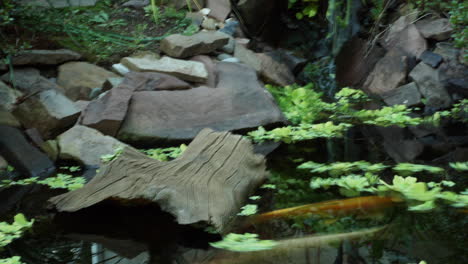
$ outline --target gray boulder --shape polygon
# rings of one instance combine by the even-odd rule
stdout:
[[[401,86],[394,90],[388,93],[383,96],[383,100],[390,106],[395,105],[405,105],[410,107],[415,106],[421,104],[421,95],[416,84],[414,82]]]
[[[191,36],[186,36],[179,34],[171,35],[163,39],[160,47],[161,51],[172,57],[179,58],[185,58],[197,55],[210,53],[218,49],[220,49],[227,44],[228,44],[230,36],[224,33],[215,31],[210,31],[206,32],[200,32],[195,34]]]
[[[453,29],[448,19],[444,18],[437,19],[433,19],[429,18],[430,19],[419,20],[421,21],[416,22],[416,26],[421,33],[425,38],[436,39],[434,40],[442,41],[450,38],[453,31]]]
[[[45,91],[50,89],[61,90],[61,88],[46,78],[40,75],[40,70],[33,68],[24,68],[22,69],[15,69],[12,75],[9,72],[3,75],[1,78],[4,81],[11,84],[14,82],[17,89],[26,95],[34,94],[41,91]],[[15,79],[11,80],[11,75]]]
[[[421,62],[410,72],[409,77],[416,82],[419,88],[420,93],[427,99],[426,105],[437,109],[446,108],[450,106],[452,101],[450,96],[446,90],[443,84],[440,80],[439,72],[426,64]]]
[[[131,101],[127,116],[118,134],[117,138],[125,142],[140,143],[153,143],[166,140],[191,140],[204,128],[210,128],[220,131],[228,131],[253,128],[270,124],[285,122],[285,118],[270,95],[259,83],[255,71],[251,68],[241,64],[220,62],[217,66],[218,78],[216,89],[204,87],[183,91],[169,91],[135,92]]]

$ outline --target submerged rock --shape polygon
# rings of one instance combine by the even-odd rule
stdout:
[[[207,32],[200,32],[190,36],[186,36],[179,34],[170,35],[162,40],[160,47],[161,51],[172,57],[179,58],[185,58],[197,55],[210,53],[225,46],[229,41],[230,36],[221,32],[213,31],[209,31]]]
[[[217,64],[218,78],[216,89],[201,87],[184,91],[169,91],[135,92],[131,101],[127,116],[118,134],[117,138],[126,142],[141,143],[152,143],[167,140],[189,140],[194,138],[198,132],[206,127],[221,131],[228,131],[252,128],[285,121],[284,116],[278,108],[271,96],[259,83],[255,71],[251,68],[241,64],[221,62]]]
[[[109,154],[114,154],[118,148],[128,147],[127,145],[109,136],[106,136],[94,129],[79,125],[75,125],[75,126],[57,137],[57,140],[60,151],[59,158],[66,160],[75,160],[87,166],[97,166],[101,164],[101,156]]]
[[[57,84],[63,87],[66,96],[74,101],[81,100],[88,100],[92,90],[95,88],[101,88],[107,79],[113,77],[117,77],[119,76],[103,68],[86,62],[69,62],[60,66],[58,70],[58,75]]]
[[[183,80],[194,82],[205,83],[208,78],[208,73],[203,63],[193,61],[189,61],[174,59],[166,56],[160,59],[157,59],[147,56],[142,58],[128,57],[122,59],[122,63],[127,67],[133,71],[142,72],[157,72],[167,74],[174,76]]]

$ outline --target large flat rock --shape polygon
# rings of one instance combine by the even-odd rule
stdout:
[[[171,35],[162,40],[160,48],[163,52],[172,57],[179,58],[185,58],[198,55],[210,53],[225,46],[229,41],[230,36],[224,33],[216,31],[207,31],[205,32],[200,32],[190,36],[186,36],[179,34]]]
[[[174,59],[166,56],[160,59],[155,58],[150,56],[139,57],[127,57],[122,59],[121,63],[133,71],[142,72],[156,72],[171,75],[186,81],[205,83],[208,78],[208,73],[203,63],[199,62]]]
[[[27,67],[29,68],[14,69],[12,74],[9,72],[1,76],[1,79],[6,82],[11,84],[14,82],[17,90],[29,96],[38,92],[48,90],[50,89],[61,90],[57,85],[41,75],[38,69]]]
[[[27,128],[36,128],[40,133],[43,138],[48,139],[54,137],[73,125],[80,115],[80,109],[69,99],[57,90],[50,89],[39,93],[36,95],[30,97],[16,107],[13,111],[13,113],[18,120]]]
[[[101,168],[99,173],[87,184],[83,188],[59,196],[53,197],[50,201],[58,211],[73,212],[95,205],[107,199],[123,200],[127,203],[146,201],[155,203],[164,211],[174,216],[177,223],[182,225],[197,224],[206,224],[215,228],[215,230],[223,234],[233,230],[232,223],[240,209],[245,203],[248,197],[265,179],[265,160],[263,156],[254,154],[252,145],[249,140],[226,132],[215,132],[209,129],[201,131],[180,157],[170,162],[162,162],[152,159],[133,149],[127,148],[115,159]]]
[[[55,167],[52,161],[43,153],[29,143],[23,134],[19,129],[8,126],[0,125],[0,153],[9,163],[23,175],[26,177],[37,177],[44,178],[54,173]]]
[[[143,143],[152,143],[163,140],[187,140],[192,139],[204,128],[210,128],[220,131],[229,131],[252,128],[285,121],[284,117],[271,96],[258,81],[255,70],[245,65],[234,63],[221,62],[217,64],[218,80],[216,89],[205,87],[182,91],[169,91],[135,92],[131,101],[128,113],[116,138],[126,142]]]

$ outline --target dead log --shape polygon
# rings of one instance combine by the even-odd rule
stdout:
[[[173,215],[179,224],[190,224],[203,223],[213,226],[218,232],[223,233],[227,232],[229,225],[239,210],[246,202],[247,197],[262,183],[265,177],[265,160],[263,156],[254,154],[252,144],[240,136],[225,132],[215,132],[210,129],[203,129],[179,158],[169,162],[160,162],[150,158],[130,148],[126,148],[116,159],[103,166],[98,174],[87,184],[83,188],[49,199],[58,211],[72,212],[89,207],[107,199],[121,199],[127,202],[144,200],[157,203],[161,209]]]

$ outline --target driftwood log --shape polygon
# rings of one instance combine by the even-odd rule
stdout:
[[[254,154],[252,144],[240,136],[225,132],[215,132],[209,129],[203,129],[179,158],[169,162],[161,162],[150,158],[130,148],[126,148],[116,159],[103,166],[98,174],[87,184],[83,188],[51,198],[50,202],[58,211],[72,212],[89,207],[107,199],[121,199],[126,201],[139,200],[144,200],[157,203],[161,209],[173,215],[179,224],[187,224],[204,223],[215,227],[218,232],[224,233],[228,231],[229,225],[246,201],[248,196],[262,183],[265,177],[265,160],[263,156]]]

